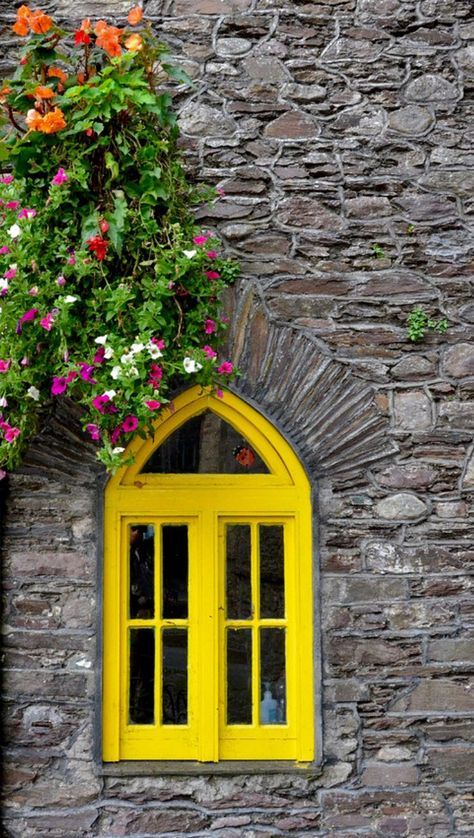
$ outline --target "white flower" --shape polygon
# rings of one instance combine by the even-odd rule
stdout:
[[[115,454],[120,454],[124,452],[126,448],[122,447],[116,447],[112,449],[112,453]]]
[[[64,302],[70,304],[70,303],[74,303],[78,298],[74,296],[70,295],[66,295],[63,299]]]
[[[40,391],[34,386],[30,386],[27,391],[27,395],[31,398],[36,401],[38,401],[40,397]]]
[[[147,348],[150,355],[152,359],[157,359],[161,357],[162,357],[162,352],[155,344],[150,341],[147,345],[146,349]]]
[[[122,370],[121,366],[117,365],[112,368],[111,373],[111,377],[115,380],[119,378],[121,374]]]
[[[198,370],[202,369],[202,365],[190,357],[185,357],[183,361],[183,365],[185,372],[189,373],[193,373],[198,371]]]
[[[195,250],[183,250],[184,255],[189,259],[193,258],[196,255],[197,251],[197,250],[193,249]]]
[[[108,397],[111,401],[115,396],[116,394],[116,391],[112,389],[113,390],[105,391],[105,393],[103,395]]]
[[[135,355],[141,352],[142,352],[145,347],[146,346],[142,343],[139,342],[137,343],[132,344],[131,349],[131,353]]]
[[[108,335],[103,335],[101,336],[100,336],[95,339],[95,343],[103,345],[106,343]]]
[[[128,352],[130,353],[125,353],[121,356],[120,360],[122,364],[129,364],[133,362],[134,358],[134,356],[132,352]]]
[[[8,406],[8,402],[6,398],[7,397],[0,397],[0,407],[4,407]]]
[[[12,239],[13,239],[21,235],[22,231],[19,225],[18,224],[14,224],[9,228],[8,233]]]
[[[114,349],[113,351],[112,347],[108,346],[105,350],[104,354],[104,358],[107,359],[108,359],[112,358],[114,354]]]
[[[128,375],[131,377],[135,377],[139,375],[138,370],[136,366],[130,366],[128,369]]]
[[[9,285],[8,280],[3,278],[0,278],[0,290],[3,290],[8,289]]]

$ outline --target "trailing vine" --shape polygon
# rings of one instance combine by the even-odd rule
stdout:
[[[187,177],[177,147],[178,133],[171,95],[162,86],[184,82],[184,74],[169,63],[165,47],[159,43],[137,6],[130,12],[126,29],[86,18],[74,33],[61,28],[45,12],[20,6],[13,29],[25,42],[15,76],[4,83],[0,96],[3,105],[0,195],[0,463],[6,470],[16,467],[52,400],[66,394],[82,406],[84,430],[98,443],[98,457],[110,471],[121,465],[127,442],[135,432],[144,437],[153,433],[153,421],[179,382],[191,382],[220,389],[236,374],[231,361],[217,355],[227,320],[221,310],[221,292],[238,275],[238,265],[219,255],[219,243],[212,232],[196,229],[193,209],[202,201],[220,199],[216,191],[194,186]]]

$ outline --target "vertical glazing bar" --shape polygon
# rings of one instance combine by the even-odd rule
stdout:
[[[155,696],[156,722],[158,726],[161,724],[162,688],[162,637],[160,617],[161,617],[160,608],[162,588],[163,562],[162,533],[162,524],[155,524],[155,591],[154,589],[156,609],[155,612],[155,632],[156,636],[155,645]]]
[[[260,650],[259,645],[258,626],[260,615],[260,579],[258,545],[258,532],[257,525],[254,521],[251,525],[251,563],[252,567],[251,571],[252,579],[252,616],[253,620],[252,635],[253,660],[252,669],[252,723],[254,726],[259,724],[260,675]]]

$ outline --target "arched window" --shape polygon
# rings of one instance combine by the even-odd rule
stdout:
[[[311,761],[314,755],[312,643],[312,580],[310,486],[301,464],[286,440],[261,414],[233,394],[226,392],[222,400],[196,387],[181,394],[157,424],[154,440],[134,439],[130,446],[136,462],[115,475],[105,489],[103,760],[280,760]]]

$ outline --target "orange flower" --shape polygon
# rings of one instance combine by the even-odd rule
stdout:
[[[68,76],[66,72],[61,69],[57,67],[50,67],[48,70],[48,77],[57,78],[63,83],[67,80]]]
[[[43,133],[50,134],[56,133],[66,127],[66,124],[63,113],[57,106],[52,111],[48,112],[42,119],[42,125],[40,129]]]
[[[30,130],[35,131],[42,131],[43,117],[34,109],[30,109],[27,113],[25,120],[27,125]]]
[[[36,10],[29,16],[29,24],[32,31],[36,34],[45,34],[53,27],[53,22],[51,18],[41,10]]]
[[[92,24],[90,19],[88,18],[87,18],[82,21],[80,29],[83,31],[89,32],[92,31]]]
[[[138,5],[130,10],[128,17],[128,22],[131,26],[135,26],[142,20],[143,16],[143,11]]]
[[[104,49],[107,54],[112,57],[117,57],[122,53],[119,41],[123,31],[122,29],[112,26],[107,25],[105,21],[100,20],[96,23],[95,32],[97,36],[96,45]]]
[[[19,19],[13,24],[12,29],[15,34],[21,37],[28,35],[29,31],[29,26],[27,20],[23,19]]]
[[[36,98],[43,99],[49,99],[53,98],[55,94],[52,88],[45,86],[40,86],[35,87],[34,93]]]
[[[139,34],[134,33],[125,41],[125,46],[127,50],[132,51],[140,51],[143,47],[143,43],[142,39]]]

